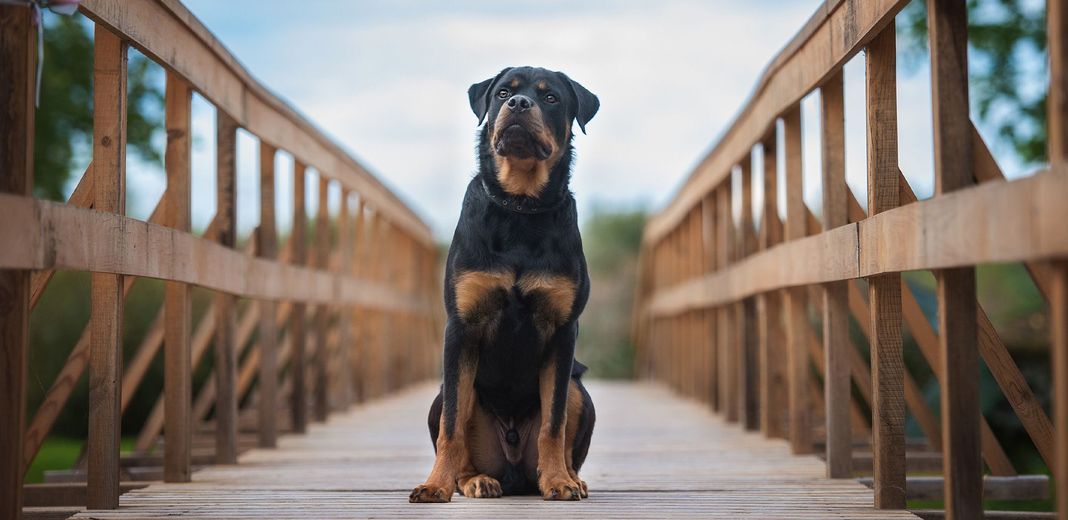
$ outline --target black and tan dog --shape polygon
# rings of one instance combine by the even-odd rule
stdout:
[[[466,496],[486,498],[539,492],[547,500],[577,500],[587,495],[587,487],[577,474],[587,454],[595,419],[593,404],[580,379],[586,368],[574,359],[578,322],[589,295],[589,280],[577,222],[575,202],[568,188],[572,155],[572,122],[583,129],[600,107],[597,97],[564,74],[535,67],[508,68],[493,78],[469,87],[470,106],[479,120],[488,119],[479,137],[479,171],[467,187],[460,217],[448,255],[445,279],[445,303],[448,317],[444,343],[444,383],[430,410],[428,423],[437,458],[426,482],[412,490],[410,502],[448,502],[457,488]]]

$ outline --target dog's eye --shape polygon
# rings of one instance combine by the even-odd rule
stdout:
[[[550,93],[545,96],[545,101],[549,103],[556,103],[558,100],[556,96],[555,95]]]
[[[505,99],[508,97],[509,93],[508,89],[502,89],[498,91],[497,96],[497,97],[501,99]]]

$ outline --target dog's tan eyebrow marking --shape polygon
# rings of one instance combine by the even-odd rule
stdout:
[[[536,86],[538,90],[548,90],[548,86],[546,82],[546,81],[543,80],[538,82]]]
[[[516,79],[511,80],[510,84],[509,84],[511,88],[516,88],[518,87],[520,83],[519,79],[516,78]]]

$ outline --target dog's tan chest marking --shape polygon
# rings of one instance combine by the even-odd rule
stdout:
[[[575,296],[575,282],[566,276],[546,273],[533,273],[524,275],[517,281],[523,295],[539,294],[541,298],[534,314],[535,325],[542,334],[544,339],[558,327],[565,323],[571,314]]]
[[[463,321],[469,323],[477,320],[493,310],[499,310],[503,303],[504,295],[500,292],[509,290],[515,283],[515,274],[510,271],[465,271],[456,276],[455,287],[456,303],[458,314]]]

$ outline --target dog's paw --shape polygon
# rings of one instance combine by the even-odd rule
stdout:
[[[588,498],[589,494],[588,491],[588,487],[586,482],[580,479],[575,479],[575,481],[578,486],[580,490],[580,495],[582,499]]]
[[[579,485],[564,472],[557,475],[542,475],[539,479],[539,489],[544,500],[556,500],[565,501],[580,500],[582,497],[582,491]]]
[[[425,483],[415,488],[410,494],[409,499],[409,503],[443,503],[450,502],[454,491],[454,487]]]
[[[472,498],[497,498],[502,496],[502,489],[498,480],[484,474],[480,474],[467,479],[461,479],[459,489],[464,496]]]

